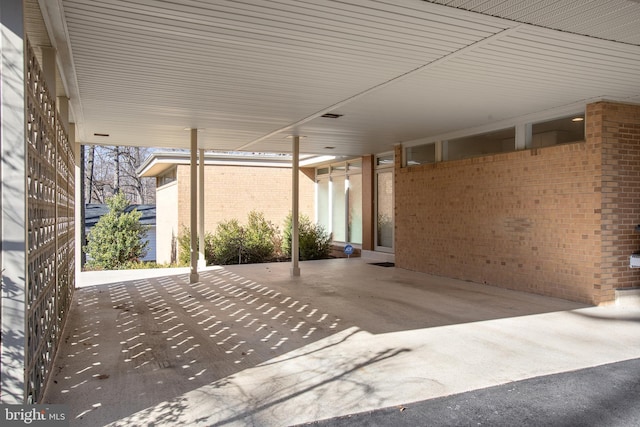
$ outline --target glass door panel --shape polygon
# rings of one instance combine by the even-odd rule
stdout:
[[[333,234],[332,239],[334,241],[341,242],[345,242],[346,236],[345,191],[345,177],[337,177],[331,179],[332,187],[332,225],[331,230]]]
[[[377,173],[377,187],[376,191],[377,201],[377,216],[376,246],[383,248],[393,248],[393,195],[393,171],[381,171]]]
[[[352,175],[349,178],[348,209],[349,243],[362,244],[362,175]]]

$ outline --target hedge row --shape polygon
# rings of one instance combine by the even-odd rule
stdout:
[[[236,219],[220,223],[214,233],[205,233],[205,258],[208,265],[221,265],[255,263],[269,262],[291,257],[292,216],[288,216],[285,221],[283,234],[280,233],[278,227],[265,219],[263,213],[252,211],[248,216],[246,224],[242,224]],[[311,222],[309,218],[303,215],[299,218],[299,252],[300,260],[309,260],[327,258],[329,254],[331,238],[329,234],[320,226]],[[179,263],[187,266],[190,262],[190,232],[185,226],[178,237],[179,255]]]

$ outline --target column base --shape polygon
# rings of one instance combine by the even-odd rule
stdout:
[[[199,274],[197,273],[190,273],[189,280],[190,284],[191,284],[199,282]]]

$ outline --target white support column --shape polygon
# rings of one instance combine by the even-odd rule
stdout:
[[[202,269],[206,267],[205,250],[205,238],[204,215],[205,215],[204,202],[204,149],[199,149],[198,178],[198,224],[199,246],[198,268]]]
[[[299,259],[299,143],[300,137],[296,135],[297,136],[293,136],[292,159],[292,234],[291,255],[292,263],[290,271],[292,277],[300,276]]]
[[[75,181],[75,192],[74,196],[75,202],[75,213],[74,211],[75,225],[74,235],[75,241],[75,273],[76,287],[80,280],[80,275],[82,267],[82,247],[84,244],[84,234],[83,230],[84,224],[83,212],[84,208],[83,180],[82,171],[83,171],[82,164],[84,157],[82,153],[84,147],[80,143],[76,141],[75,135],[76,131],[74,123],[70,123],[68,127],[68,135],[70,144],[74,147],[74,155],[75,163],[74,167]]]
[[[0,5],[0,166],[1,179],[0,184],[1,209],[0,222],[2,246],[1,259],[1,269],[2,285],[0,303],[1,325],[0,404],[20,404],[25,403],[26,386],[25,377],[27,350],[26,343],[26,330],[27,244],[27,156],[25,114],[24,21],[22,0],[1,0]]]
[[[199,281],[199,276],[197,270],[197,263],[198,259],[197,250],[197,170],[197,129],[193,128],[190,131],[190,147],[191,151],[190,162],[190,246],[190,283],[195,283]]]

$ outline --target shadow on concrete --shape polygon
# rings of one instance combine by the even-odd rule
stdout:
[[[394,347],[355,359],[345,354],[345,359],[320,372],[306,385],[298,369],[297,377],[277,380],[298,384],[289,392],[273,383],[272,396],[267,389],[259,401],[250,402],[257,389],[274,381],[273,372],[286,372],[292,364],[305,363],[311,358],[321,364],[334,347],[369,333],[377,334],[580,308],[582,304],[409,272],[393,268],[379,268],[354,259],[303,263],[303,277],[294,279],[288,278],[288,264],[266,264],[235,266],[201,272],[201,282],[189,284],[187,275],[182,274],[117,281],[112,274],[105,278],[108,284],[88,286],[77,290],[64,337],[43,402],[66,404],[71,408],[72,425],[103,425],[136,416],[137,412],[168,424],[185,422],[187,408],[209,403],[218,420],[236,421],[257,417],[283,401],[320,389],[352,372],[408,352],[406,347]],[[236,380],[264,376],[262,384],[251,383],[238,386]],[[244,401],[242,405],[227,400],[229,395]],[[354,391],[342,390],[346,397]],[[222,396],[216,390],[225,390]]]

